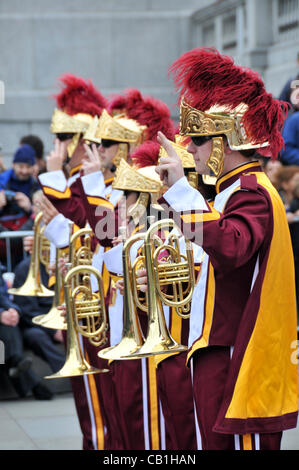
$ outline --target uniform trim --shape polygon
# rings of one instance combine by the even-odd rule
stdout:
[[[202,334],[200,338],[194,342],[191,348],[188,353],[187,358],[187,365],[195,351],[204,347],[208,346],[209,341],[209,337],[212,324],[214,308],[215,298],[215,283],[214,270],[210,261],[209,263],[207,277],[206,290],[205,294],[206,296],[205,300],[204,315]]]
[[[228,180],[235,176],[246,172],[247,174],[249,169],[252,169],[257,167],[261,168],[259,162],[255,161],[256,162],[251,162],[247,164],[239,166],[233,170],[219,178],[216,183],[216,190],[217,194],[223,189],[221,188],[219,187]]]
[[[85,391],[87,397],[88,407],[90,418],[90,423],[92,435],[92,440],[95,450],[105,450],[104,429],[102,417],[95,380],[94,376],[92,374],[83,376],[83,380]],[[90,362],[88,354],[84,345],[84,341],[82,335],[79,335],[79,339],[81,347],[84,353],[84,356],[88,362]]]
[[[250,434],[244,434],[246,435],[242,435],[241,437],[243,445],[243,450],[253,450],[252,439],[252,435]]]
[[[219,212],[211,206],[210,207],[210,212],[203,212],[201,211],[197,212],[184,213],[180,215],[181,218],[184,223],[198,223],[210,221],[217,220],[221,217],[221,213]]]
[[[149,397],[149,409],[150,421],[151,443],[151,450],[160,450],[160,437],[159,428],[160,430],[159,421],[159,403],[157,391],[156,368],[153,356],[147,360],[148,375]]]
[[[114,177],[110,177],[112,178],[109,178],[105,180],[104,179],[104,183],[106,187],[110,185],[110,183],[111,185],[114,179]]]
[[[87,199],[89,204],[96,206],[102,206],[107,208],[111,210],[114,210],[114,207],[112,203],[103,198],[99,197],[92,196],[88,196]]]
[[[90,374],[88,376],[88,380],[90,391],[93,408],[96,427],[97,445],[98,450],[106,449],[105,448],[105,446],[104,441],[105,443],[104,434],[104,429],[102,417],[100,408],[100,404],[98,400],[98,394],[95,382],[95,380],[94,375]]]
[[[82,164],[80,164],[76,166],[70,170],[69,175],[71,177],[75,175],[77,173],[78,173],[82,166]]]
[[[46,195],[48,195],[54,197],[58,199],[69,199],[71,196],[71,191],[69,187],[66,187],[65,191],[63,192],[60,191],[47,186],[44,186],[43,189]]]

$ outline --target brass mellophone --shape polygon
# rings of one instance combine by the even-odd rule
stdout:
[[[61,312],[58,308],[62,303],[61,299],[62,295],[62,279],[59,267],[60,249],[56,248],[55,271],[55,277],[54,296],[52,306],[50,310],[47,314],[39,315],[33,318],[32,321],[34,324],[42,326],[48,328],[58,330],[66,330],[66,324],[61,316]]]
[[[61,256],[61,250],[56,247],[55,276],[54,298],[52,306],[50,310],[47,314],[38,316],[33,319],[33,323],[45,327],[58,330],[66,330],[66,323],[62,317],[61,312],[58,308],[63,303],[64,289],[62,289],[62,282],[63,284],[61,273],[59,267],[59,260]],[[69,247],[69,264],[73,267],[80,265],[90,265],[92,261],[91,242],[91,238],[92,230],[84,228],[71,235],[70,241],[71,245]],[[81,238],[83,234],[83,243],[76,251],[76,246],[77,240]]]
[[[103,344],[107,341],[106,333],[107,329],[107,318],[102,277],[99,271],[91,265],[92,257],[90,246],[91,229],[81,229],[70,236],[68,271],[63,280],[64,296],[66,311],[67,336],[66,341],[67,345],[65,365],[58,372],[44,378],[58,378],[78,376],[103,372],[108,372],[108,369],[98,369],[89,364],[84,355],[82,344],[83,338],[87,338],[93,346],[99,346]],[[91,276],[94,276],[97,282],[97,292],[93,292],[91,286]],[[78,248],[76,248],[76,241],[82,237],[84,238],[83,244]]]
[[[143,234],[134,235],[124,243],[123,250],[124,298],[123,328],[122,339],[118,345],[102,350],[98,353],[100,357],[108,359],[135,359],[160,354],[168,354],[186,351],[187,347],[177,343],[171,336],[167,327],[163,310],[163,304],[175,309],[178,314],[184,318],[189,316],[190,305],[195,283],[192,243],[185,239],[186,255],[181,253],[178,236],[174,233],[170,234],[165,244],[160,236],[160,232],[167,228],[175,228],[175,222],[170,219],[165,219],[155,223]],[[147,269],[147,284],[146,303],[141,300],[138,293],[137,270],[143,266]],[[148,329],[146,339],[142,336],[137,313],[137,307],[147,312],[148,316]],[[137,257],[131,266],[130,250],[134,243],[144,239],[141,256]],[[164,260],[160,259],[164,254]]]
[[[43,235],[41,226],[43,213],[39,212],[35,218],[34,223],[34,227],[33,248],[30,260],[29,270],[24,284],[18,288],[12,288],[7,291],[11,294],[22,296],[30,296],[49,297],[54,295],[54,292],[42,284],[40,270],[40,262],[44,262],[46,269],[49,261],[49,255],[50,245]]]
[[[118,345],[106,348],[99,351],[98,355],[105,359],[127,359],[127,355],[136,350],[143,344],[144,340],[138,318],[136,307],[136,299],[134,296],[134,283],[132,275],[133,274],[130,255],[130,250],[134,244],[144,240],[145,234],[140,233],[130,237],[127,241],[124,240],[124,244],[122,252],[123,278],[124,286],[123,311],[123,323],[122,338]]]

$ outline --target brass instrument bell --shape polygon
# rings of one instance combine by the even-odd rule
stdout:
[[[57,373],[44,377],[47,379],[73,377],[104,372],[108,372],[108,369],[99,369],[89,364],[85,358],[80,343],[79,333],[84,337],[88,338],[92,345],[100,345],[106,341],[107,320],[105,306],[105,302],[103,296],[102,280],[99,271],[91,266],[76,266],[67,273],[64,280],[65,298],[67,317],[67,343],[66,360],[64,365]],[[98,279],[100,297],[91,291],[90,278],[91,273]],[[81,285],[74,286],[79,274],[83,276],[83,280]]]
[[[58,330],[66,330],[66,324],[61,314],[61,312],[58,308],[61,304],[61,296],[62,280],[60,271],[58,266],[60,254],[60,250],[56,248],[55,274],[54,296],[52,306],[50,310],[47,314],[39,315],[33,318],[32,321],[34,324],[42,326],[48,328]]]
[[[133,245],[137,242],[144,239],[145,234],[140,233],[130,237],[124,244],[122,251],[123,277],[124,285],[123,314],[123,322],[122,339],[117,345],[106,348],[98,352],[98,356],[105,359],[112,359],[117,360],[128,359],[128,356],[140,348],[144,341],[136,309],[136,303],[133,296],[132,277],[133,273],[131,264],[130,251]]]
[[[153,224],[146,233],[144,246],[147,275],[147,293],[148,327],[147,336],[142,346],[134,352],[127,356],[127,359],[141,358],[159,354],[164,354],[177,353],[185,351],[187,347],[176,342],[171,336],[167,328],[162,303],[176,308],[176,311],[186,317],[185,305],[189,307],[195,283],[192,247],[190,242],[186,241],[187,253],[187,258],[183,258],[179,250],[179,245],[173,235],[171,238],[172,244],[164,244],[162,240],[157,234],[166,227],[174,228],[176,223],[171,219],[164,219]],[[163,249],[167,255],[166,263],[160,263],[159,256]],[[163,286],[167,286],[173,288],[173,294],[168,294],[163,292]],[[188,290],[183,289],[182,283],[188,282]]]
[[[58,266],[60,254],[60,251],[57,247],[56,252],[55,284],[53,304],[48,314],[38,316],[33,319],[33,323],[45,327],[55,329],[66,330],[67,328],[66,324],[61,315],[61,311],[57,308],[61,303],[61,299],[62,277]],[[92,263],[91,243],[90,238],[92,231],[88,228],[81,229],[73,234],[73,223],[70,221],[70,242],[71,246],[69,249],[69,261],[71,266],[76,266],[80,264],[88,265]],[[83,243],[77,251],[76,249],[77,239],[84,235]]]
[[[92,258],[92,254],[90,248],[90,243],[91,229],[82,229],[72,234],[73,223],[70,223],[69,263],[67,265],[68,271],[63,280],[64,296],[66,308],[67,340],[66,338],[67,347],[65,365],[56,373],[46,377],[48,379],[81,376],[91,374],[108,372],[108,369],[99,369],[89,364],[84,356],[82,347],[80,343],[86,337],[92,345],[97,346],[104,344],[107,340],[106,332],[108,327],[103,284],[102,278],[100,273],[97,269],[90,265]],[[76,249],[75,244],[77,239],[84,235],[87,237],[87,243]],[[97,282],[97,292],[93,292],[91,286],[91,276],[94,276]],[[73,268],[73,264],[77,264]]]
[[[41,236],[41,232],[42,212],[39,212],[35,218],[34,225],[34,237],[33,248],[31,256],[28,274],[24,284],[18,288],[12,288],[7,291],[13,295],[26,296],[30,296],[47,297],[54,296],[54,292],[43,285],[41,280],[40,267],[40,258]]]

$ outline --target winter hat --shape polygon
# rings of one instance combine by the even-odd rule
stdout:
[[[34,148],[27,144],[23,144],[25,145],[20,146],[16,151],[13,158],[13,163],[26,163],[32,166],[36,163],[36,154]]]

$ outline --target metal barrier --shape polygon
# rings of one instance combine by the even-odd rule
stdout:
[[[11,272],[12,268],[11,253],[11,246],[10,241],[11,239],[20,238],[24,238],[28,236],[33,236],[35,232],[31,231],[4,231],[0,233],[0,239],[5,239],[6,243],[6,248],[7,268],[7,272]]]

